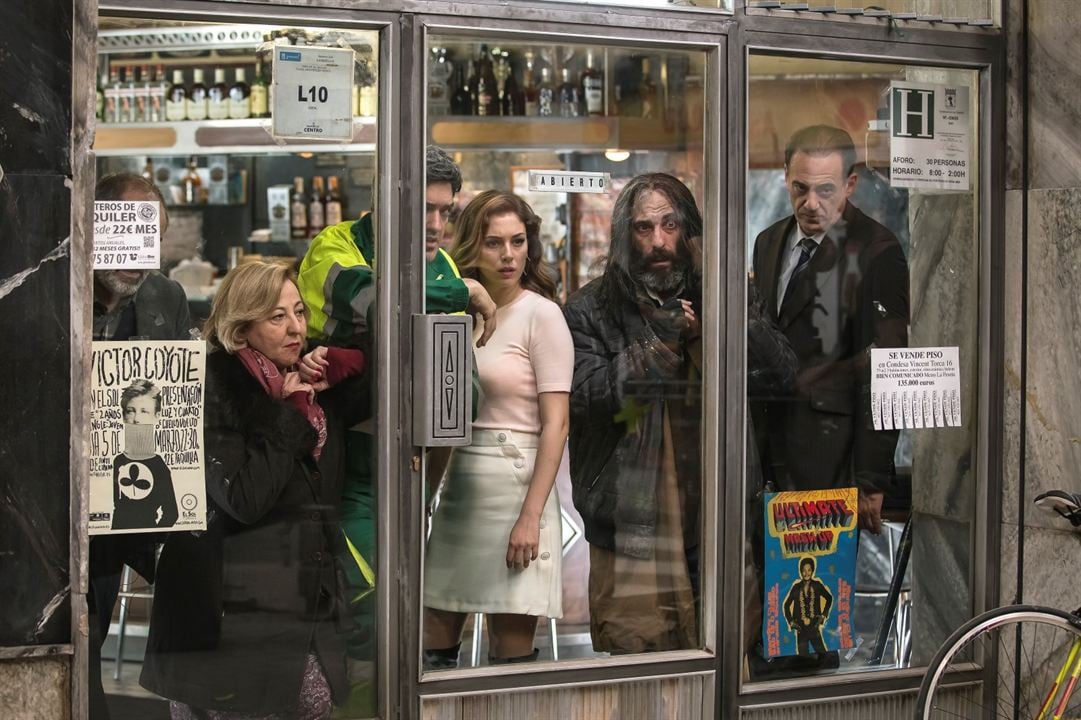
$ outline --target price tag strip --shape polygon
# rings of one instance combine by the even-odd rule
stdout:
[[[354,51],[348,48],[274,46],[273,61],[273,89],[272,135],[277,138],[295,138],[347,141],[352,141]]]
[[[160,204],[155,201],[94,201],[93,270],[122,269],[158,269],[160,265],[160,223],[161,211]]]
[[[922,348],[876,348],[871,350],[871,413],[875,430],[914,429],[944,427],[960,427],[962,423],[960,395],[959,352],[958,347],[926,347]]]

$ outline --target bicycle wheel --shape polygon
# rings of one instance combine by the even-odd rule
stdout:
[[[1075,690],[1070,678],[1081,660],[1081,618],[1052,608],[1036,606],[1015,605],[992,610],[976,617],[954,632],[932,659],[921,685],[916,707],[916,720],[999,718],[1014,720],[1049,720],[1055,715],[1072,718],[1081,717],[1081,684]],[[975,693],[945,692],[942,686],[946,670],[963,662],[979,662],[993,673],[985,676],[983,689]]]

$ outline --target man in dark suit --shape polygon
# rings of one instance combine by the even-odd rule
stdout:
[[[856,186],[856,152],[850,136],[841,129],[820,125],[797,130],[786,147],[784,177],[794,213],[764,230],[756,239],[753,255],[754,283],[769,312],[787,338],[800,364],[795,389],[790,395],[751,398],[764,475],[779,490],[807,490],[858,486],[860,527],[879,533],[883,495],[893,483],[897,431],[874,431],[870,411],[870,348],[906,346],[909,311],[908,271],[903,249],[891,231],[866,215],[848,201]]]

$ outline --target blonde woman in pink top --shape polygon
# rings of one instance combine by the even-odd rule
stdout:
[[[431,669],[456,667],[464,622],[469,613],[484,612],[488,624],[491,662],[523,662],[538,657],[533,645],[538,616],[561,617],[561,524],[555,477],[567,441],[570,391],[574,359],[573,342],[559,306],[554,302],[555,284],[541,263],[540,220],[523,200],[507,192],[487,191],[477,196],[461,213],[451,254],[464,276],[479,280],[497,305],[497,328],[486,346],[475,349],[482,394],[470,447],[456,449],[433,517],[425,564],[425,666]]]

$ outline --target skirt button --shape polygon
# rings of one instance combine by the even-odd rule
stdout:
[[[540,558],[542,560],[548,560],[550,556],[550,552],[545,552],[541,553]]]
[[[524,465],[524,461],[520,458],[519,458],[514,461],[514,466],[517,468],[522,468]]]
[[[498,441],[502,443],[506,441],[507,437],[508,436],[504,433],[499,433],[497,437]]]

